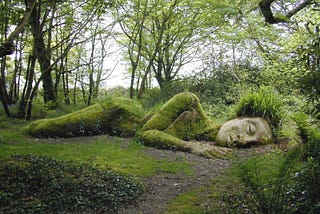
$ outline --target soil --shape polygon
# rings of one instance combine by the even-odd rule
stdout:
[[[208,186],[213,179],[220,175],[234,163],[234,160],[226,159],[210,159],[184,152],[165,150],[157,149],[149,147],[145,147],[143,152],[159,160],[179,160],[179,159],[187,161],[192,164],[192,173],[188,174],[184,173],[173,174],[175,173],[158,172],[150,177],[143,178],[143,182],[147,189],[136,204],[124,207],[119,210],[117,214],[158,214],[165,213],[168,203],[181,194],[191,191],[196,188]],[[235,156],[241,159],[251,156],[252,154],[269,152],[275,147],[271,145],[261,147],[255,147],[247,149],[235,149]],[[53,143],[63,143],[78,142],[89,143],[94,141],[99,137],[95,136],[96,137],[86,137],[67,139],[36,139],[42,142]],[[131,141],[131,139],[120,139],[121,142],[125,148]],[[110,136],[102,136],[107,138],[111,141],[119,141],[120,138],[114,139]]]

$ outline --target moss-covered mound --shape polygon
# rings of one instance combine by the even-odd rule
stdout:
[[[27,156],[13,156],[6,159],[0,160],[0,213],[117,213],[116,210],[121,206],[133,202],[139,197],[143,190],[141,185],[128,178],[116,173],[112,171],[104,171],[93,168],[87,165],[80,165],[73,162],[60,161],[47,157],[29,155]]]
[[[105,133],[125,137],[134,136],[137,128],[143,115],[143,110],[140,104],[131,99],[123,98],[111,98],[104,102],[96,104],[75,112],[56,118],[39,120],[32,123],[26,128],[26,131],[33,136],[38,137],[71,137],[89,135],[101,134]]]

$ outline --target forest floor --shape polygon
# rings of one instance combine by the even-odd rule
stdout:
[[[119,214],[155,214],[166,213],[166,209],[169,202],[170,202],[178,196],[199,187],[208,187],[211,183],[213,179],[221,175],[234,163],[256,154],[268,152],[272,150],[274,146],[268,145],[269,146],[255,147],[248,149],[235,150],[236,159],[209,159],[188,153],[176,151],[162,150],[146,147],[144,152],[155,158],[162,160],[170,160],[183,159],[191,163],[192,163],[192,172],[190,175],[182,174],[176,174],[159,172],[153,176],[145,178],[144,182],[147,186],[147,190],[137,204],[123,209],[119,211]],[[201,207],[206,207],[206,204],[202,204]],[[208,201],[203,203],[209,203]]]
[[[159,214],[166,213],[168,204],[181,194],[187,193],[197,188],[204,187],[209,187],[213,179],[214,179],[223,174],[234,163],[254,154],[268,152],[274,148],[270,145],[269,146],[259,147],[255,147],[248,149],[235,149],[235,159],[210,159],[184,152],[176,151],[164,150],[148,147],[144,147],[143,152],[156,159],[168,161],[181,160],[187,161],[191,166],[191,173],[176,173],[159,171],[151,176],[142,178],[142,183],[145,185],[146,189],[145,193],[141,196],[136,204],[124,207],[119,210],[117,214]],[[77,143],[89,143],[94,141],[96,137],[81,137],[83,138],[71,139],[43,139],[40,141],[51,143],[69,143],[77,141]],[[121,143],[129,145],[132,139],[124,139]],[[211,205],[201,204],[202,207],[206,207]],[[108,140],[112,141],[112,137]],[[203,202],[207,204],[211,202]]]

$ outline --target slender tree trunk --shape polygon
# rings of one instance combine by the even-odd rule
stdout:
[[[19,66],[18,56],[19,52],[16,51],[15,54],[15,60],[14,71],[12,75],[12,78],[10,86],[9,97],[9,101],[12,105],[13,104],[17,102],[17,77]],[[17,50],[18,43],[16,43],[16,47],[15,49]]]
[[[65,102],[66,105],[70,105],[71,104],[69,94],[69,77],[67,69],[68,68],[67,64],[68,66],[68,57],[65,57],[64,67],[64,71],[62,76],[63,80],[63,90],[64,94]]]
[[[77,103],[76,96],[77,86],[78,78],[78,74],[76,73],[74,84],[73,91],[73,102],[74,104]]]
[[[17,113],[18,118],[24,118],[26,115],[27,103],[30,99],[30,97],[33,87],[34,70],[35,70],[36,57],[32,53],[32,55],[29,56],[28,65],[26,75],[26,82],[23,89],[22,95],[20,101],[18,111],[18,115]],[[35,50],[33,50],[33,52],[34,54]]]

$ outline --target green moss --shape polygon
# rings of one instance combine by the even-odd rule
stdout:
[[[216,135],[218,126],[212,123],[208,118],[202,108],[199,101],[198,97],[192,93],[188,92],[184,92],[176,95],[165,104],[158,112],[154,113],[152,117],[148,120],[142,128],[141,131],[150,130],[156,130],[163,131],[180,139],[189,140],[203,138],[210,140],[213,140]],[[213,134],[210,133],[212,130]]]
[[[302,140],[301,133],[297,124],[290,116],[287,116],[283,121],[281,125],[276,133],[276,137],[277,137],[279,142],[281,143],[285,143],[287,148],[292,148],[302,143]]]
[[[30,124],[25,130],[30,134],[39,137],[70,137],[86,135],[91,135],[105,133],[121,136],[133,136],[142,117],[143,113],[142,107],[136,102],[130,99],[122,98],[112,98],[114,99],[109,99],[103,103],[96,104],[83,109],[57,118],[47,119],[36,121]]]
[[[141,133],[141,140],[139,141],[142,141],[144,145],[150,146],[158,148],[167,149],[179,150],[186,151],[190,151],[190,149],[185,147],[185,142],[167,133],[156,130],[148,130]]]
[[[146,122],[141,131],[147,130],[151,130],[153,129],[162,131],[169,127],[172,122],[183,112],[185,111],[192,110],[199,104],[199,99],[194,94],[187,92],[183,93],[181,93],[176,95],[172,98],[155,114]]]

